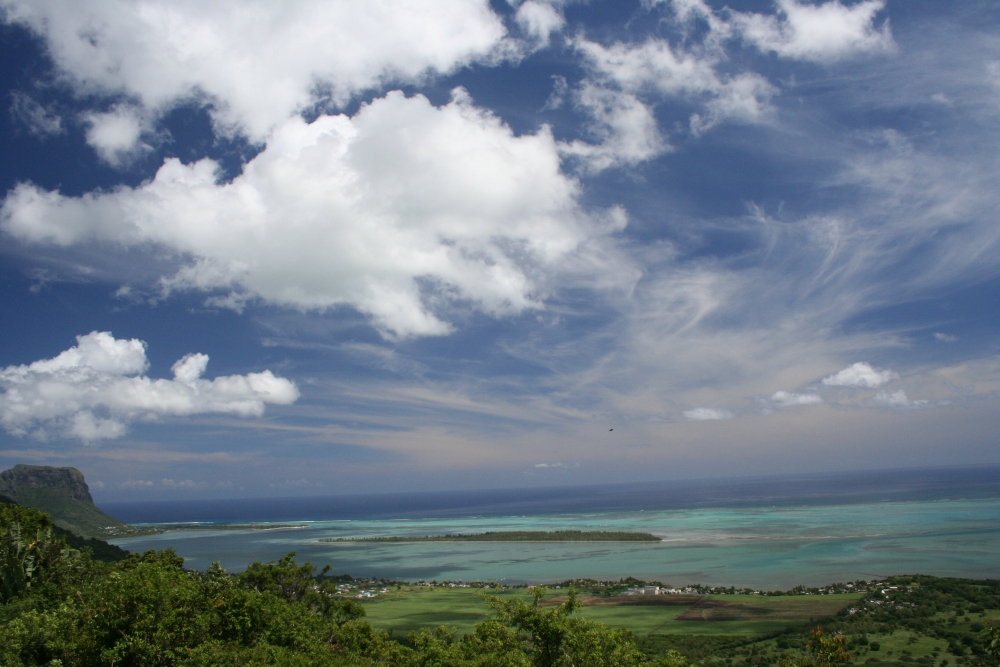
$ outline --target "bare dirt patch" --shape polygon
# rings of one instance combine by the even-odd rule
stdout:
[[[704,598],[677,616],[674,620],[689,621],[731,621],[754,620],[803,620],[825,618],[833,615],[850,603],[840,599],[825,599],[818,597],[798,597],[792,598],[770,599],[761,597],[757,600],[736,600],[732,601]]]
[[[664,595],[608,596],[579,595],[576,600],[583,606],[689,606],[703,599],[700,595]],[[540,606],[546,607],[559,605],[567,601],[568,596],[563,595],[544,598],[540,601]]]

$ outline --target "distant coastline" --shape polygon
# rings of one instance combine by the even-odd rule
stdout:
[[[561,530],[563,531],[494,531],[472,534],[456,534],[417,536],[387,536],[344,538],[325,538],[317,541],[326,543],[349,542],[409,543],[414,542],[451,542],[455,541],[474,542],[659,542],[663,539],[650,533],[638,532]]]
[[[110,528],[105,531],[105,536],[117,539],[142,536],[157,535],[169,532],[198,530],[211,531],[261,531],[299,529],[309,527],[302,523],[279,524],[257,523],[249,524],[227,523],[171,523],[168,524],[130,525],[123,528]]]
[[[129,524],[220,523],[279,523],[311,521],[473,516],[496,517],[710,508],[814,506],[1000,497],[1000,466],[969,467],[792,474],[756,477],[537,488],[299,497],[99,502],[101,509]]]
[[[912,502],[782,508],[716,509],[538,516],[471,516],[437,519],[309,522],[306,528],[268,531],[240,530],[192,530],[115,540],[121,547],[138,552],[172,546],[193,568],[204,569],[217,560],[229,571],[241,571],[249,561],[276,561],[291,551],[317,565],[329,563],[354,576],[410,581],[453,580],[535,583],[573,578],[616,579],[627,576],[667,582],[698,581],[713,586],[737,583],[755,590],[786,590],[798,584],[813,586],[830,581],[852,581],[904,571],[982,579],[998,577],[996,553],[1000,552],[1000,503],[1000,499]],[[623,532],[644,532],[665,538],[656,542],[552,542],[448,540],[448,536],[514,531],[542,532],[563,530]],[[436,541],[334,541],[338,538],[368,538],[437,536]]]

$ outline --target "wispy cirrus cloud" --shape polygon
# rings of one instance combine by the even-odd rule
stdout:
[[[34,135],[44,138],[64,134],[66,130],[63,120],[58,114],[44,107],[29,95],[21,91],[13,91],[11,95],[11,102],[10,113],[12,118]]]

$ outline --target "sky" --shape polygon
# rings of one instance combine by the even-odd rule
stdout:
[[[0,0],[0,464],[74,465],[83,471],[97,500],[278,496],[539,486],[999,463],[1000,314],[1000,8],[993,2],[622,0],[383,0],[379,1]]]

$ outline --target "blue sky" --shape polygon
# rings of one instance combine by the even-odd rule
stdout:
[[[2,0],[0,252],[0,462],[78,466],[99,498],[114,500],[506,487],[898,467],[997,464],[999,198],[1000,10],[992,3],[647,0],[642,2],[395,0],[382,3]]]

